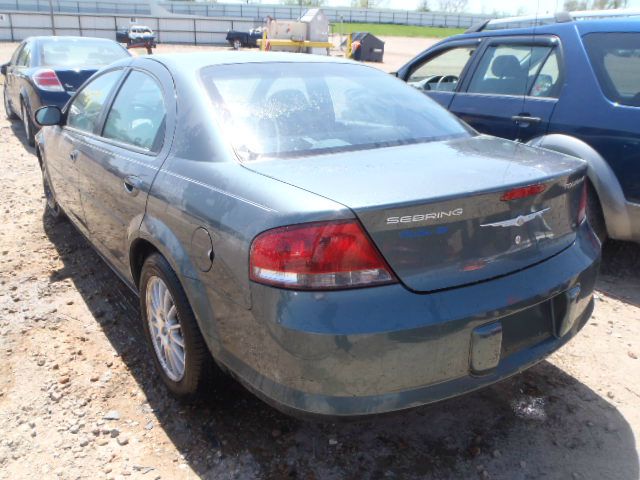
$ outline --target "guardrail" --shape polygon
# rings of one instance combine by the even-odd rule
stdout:
[[[20,41],[27,37],[41,35],[53,35],[52,20],[56,35],[66,35],[100,37],[115,40],[117,30],[127,29],[132,21],[132,16],[99,14],[85,15],[81,14],[41,13],[31,13],[15,12],[0,12],[0,41]],[[158,17],[143,15],[136,15],[135,20],[150,27],[156,33],[156,40],[160,43],[177,43],[197,45],[225,44],[227,30],[248,30],[259,24],[253,20],[238,18],[175,17]]]

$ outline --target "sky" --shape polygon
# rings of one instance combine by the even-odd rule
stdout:
[[[535,15],[538,8],[540,15],[552,13],[563,10],[562,9],[565,0],[469,0],[468,6],[465,10],[466,13],[485,13],[490,14],[496,11],[511,15],[521,13]],[[382,0],[385,8],[415,10],[420,0]],[[350,0],[327,0],[325,4],[333,6],[350,6]],[[640,0],[629,0],[628,4],[628,8],[640,8]],[[432,10],[438,10],[438,0],[429,0],[429,5]]]

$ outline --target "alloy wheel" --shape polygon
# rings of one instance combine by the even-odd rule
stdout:
[[[149,330],[155,353],[164,372],[173,381],[178,382],[183,378],[185,371],[186,352],[182,329],[175,302],[165,282],[157,276],[152,276],[148,282],[145,296],[147,319]]]

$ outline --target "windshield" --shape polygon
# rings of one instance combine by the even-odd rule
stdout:
[[[64,66],[73,67],[87,65],[93,66],[110,64],[115,61],[129,56],[127,52],[117,44],[109,41],[94,41],[84,39],[80,40],[58,40],[41,44],[41,66]]]
[[[430,141],[468,135],[470,131],[456,118],[424,95],[395,78],[370,67],[351,64],[327,63],[277,63],[273,62],[210,66],[201,71],[204,84],[214,104],[222,127],[243,161],[275,156],[298,156],[307,154],[381,147]]]

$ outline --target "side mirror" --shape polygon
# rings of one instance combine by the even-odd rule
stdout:
[[[62,113],[60,109],[56,106],[46,106],[38,109],[35,114],[35,119],[37,124],[42,127],[43,126],[60,125],[62,118]]]
[[[6,76],[9,63],[5,63],[0,66],[0,72],[1,74]]]

